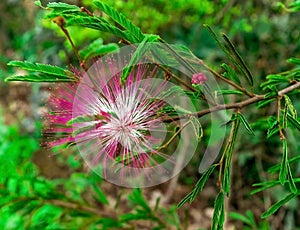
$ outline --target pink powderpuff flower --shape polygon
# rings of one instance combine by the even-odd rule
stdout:
[[[203,84],[207,81],[207,77],[202,73],[195,73],[197,74],[193,74],[191,82],[193,83],[191,84],[198,84],[202,85]]]
[[[46,118],[51,127],[46,130],[47,133],[56,134],[56,138],[48,142],[49,146],[52,147],[65,143],[70,144],[76,144],[84,158],[88,158],[92,165],[102,164],[105,168],[105,163],[106,159],[112,160],[125,167],[140,168],[150,167],[157,162],[150,158],[155,155],[160,159],[166,159],[165,155],[157,150],[161,141],[152,135],[151,132],[158,129],[161,122],[157,116],[157,113],[164,105],[162,93],[165,85],[164,81],[160,81],[156,84],[153,84],[153,78],[157,72],[155,67],[151,69],[149,65],[145,64],[136,66],[131,72],[123,85],[120,80],[123,71],[119,71],[117,60],[108,60],[95,63],[96,67],[92,71],[85,73],[78,73],[80,81],[73,84],[66,84],[61,86],[54,92],[49,101],[52,111]]]

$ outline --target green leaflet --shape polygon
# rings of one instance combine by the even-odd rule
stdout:
[[[64,11],[68,10],[69,12],[69,10],[74,11],[72,10],[78,11],[81,9],[78,6],[65,3],[61,2],[51,2],[47,4],[47,7],[56,11]]]
[[[235,212],[231,212],[229,213],[229,217],[230,219],[234,219],[239,220],[248,225],[255,228],[256,226],[255,220],[252,212],[248,210],[246,212],[246,216],[243,215],[239,213]]]
[[[50,75],[39,73],[35,73],[33,74],[25,75],[19,76],[21,75],[7,77],[5,80],[6,82],[13,81],[17,81],[34,82],[75,82],[76,80],[76,78],[62,77],[58,77],[54,75]]]
[[[300,131],[300,122],[290,114],[288,112],[287,114],[287,119],[288,121],[292,126]]]
[[[297,193],[297,189],[293,179],[291,169],[288,160],[288,148],[286,139],[284,139],[283,141],[282,139],[283,149],[283,153],[282,158],[279,175],[279,180],[282,185],[284,185],[286,182],[286,177],[290,188],[291,192],[295,193],[293,194]]]
[[[280,170],[280,168],[281,164],[276,164],[278,165],[275,165],[269,168],[268,171],[270,173],[275,173]],[[288,162],[290,164],[297,162],[299,159],[300,161],[300,155],[296,155],[298,156],[295,156],[289,159]]]
[[[226,35],[224,33],[222,36],[225,42],[225,44],[221,42],[217,35],[209,25],[205,24],[204,26],[208,29],[209,32],[215,40],[226,55],[229,59],[237,68],[243,74],[250,85],[251,86],[253,86],[253,77],[249,69],[244,61],[237,51],[232,43]],[[239,83],[239,79],[235,78],[234,74],[226,77],[231,77],[233,78],[235,82]],[[232,70],[231,72],[230,70],[230,74],[233,74]],[[227,68],[225,66],[221,66],[223,67]]]
[[[253,130],[248,122],[242,113],[238,113],[237,115],[240,120],[249,134],[254,136],[255,135]]]
[[[196,197],[203,188],[210,175],[211,175],[215,168],[216,168],[217,164],[215,164],[211,166],[202,174],[201,178],[197,181],[197,182],[193,190],[180,201],[177,206],[178,208],[182,207],[188,200],[191,204],[193,202]]]
[[[275,90],[278,85],[285,83],[289,83],[289,79],[286,77],[281,75],[275,74],[271,74],[266,77],[267,79],[267,81],[262,83],[260,86],[264,90],[270,89],[274,89]]]
[[[141,42],[144,38],[145,37],[144,35],[138,27],[136,26],[121,13],[118,12],[114,9],[108,5],[103,3],[99,1],[94,1],[93,3],[100,9],[105,13],[108,15],[116,22],[124,28],[133,36],[134,36],[137,42]]]
[[[286,177],[287,177],[288,171],[288,166],[287,168],[288,160],[287,144],[286,140],[284,140],[282,141],[283,145],[283,150],[281,164],[279,175],[279,180],[282,185],[284,185]]]
[[[191,123],[192,124],[195,135],[196,136],[198,141],[200,141],[203,136],[203,129],[201,124],[197,117],[193,116],[192,115],[189,119],[189,120]]]
[[[283,96],[288,109],[290,112],[292,116],[292,117],[296,119],[297,117],[297,111],[294,106],[290,98],[286,95]]]
[[[269,117],[268,121],[268,125],[267,138],[268,139],[276,133],[279,132],[279,126],[278,128],[279,123],[275,117]]]
[[[281,200],[276,203],[269,208],[266,212],[261,215],[261,218],[266,218],[273,214],[281,207],[289,201],[298,195],[300,194],[296,194],[292,193],[290,194],[289,194]]]
[[[230,182],[231,166],[232,156],[236,139],[237,133],[239,129],[240,121],[240,119],[237,119],[235,118],[239,115],[233,115],[231,119],[232,120],[231,124],[232,124],[230,132],[230,135],[227,141],[226,147],[223,154],[225,154],[223,173],[223,178],[222,185],[224,192],[227,196],[229,196],[230,190]]]
[[[252,74],[249,69],[248,67],[232,43],[229,39],[224,33],[223,36],[222,36],[226,43],[226,46],[225,46],[231,55],[234,60],[236,61],[237,65],[237,66],[245,76],[248,82],[252,87],[253,85],[253,78]]]
[[[46,64],[34,63],[33,63],[26,61],[12,61],[7,64],[11,66],[17,67],[30,72],[34,72],[27,75],[15,76],[11,76],[6,78],[5,81],[18,81],[39,82],[72,82],[77,80],[73,73],[60,67]]]
[[[257,105],[257,108],[261,108],[271,103],[277,99],[275,98],[270,98],[272,99],[268,99],[261,101],[259,101]]]
[[[22,69],[34,72],[38,72],[42,73],[49,74],[62,77],[66,77],[69,73],[69,75],[73,75],[72,72],[71,72],[60,67],[46,64],[37,63],[33,63],[26,61],[12,61],[7,64],[10,66],[18,67]]]
[[[112,43],[104,45],[103,43],[103,39],[99,38],[88,45],[85,49],[81,50],[80,50],[79,54],[84,61],[85,59],[85,61],[93,57],[103,55],[109,53],[115,52],[119,50],[118,44]]]
[[[258,187],[260,186],[262,187],[252,190],[250,194],[253,195],[259,192],[261,192],[272,187],[279,185],[281,183],[278,181],[266,181],[268,182],[264,182],[253,184],[254,187]]]
[[[149,52],[149,47],[150,47],[152,42],[154,42],[158,41],[159,37],[160,36],[156,35],[147,34],[143,40],[138,46],[134,53],[133,54],[129,62],[123,69],[121,77],[121,82],[124,83],[132,70],[133,66],[137,65],[139,62],[144,56],[146,52]]]
[[[222,75],[227,78],[234,81],[235,82],[239,84],[241,84],[241,83],[236,73],[231,67],[224,63],[222,65],[221,63],[221,67],[227,72],[224,72]]]
[[[239,95],[243,95],[243,92],[242,92],[238,90],[218,90],[217,93],[219,95],[226,95],[230,94],[228,95],[234,94]]]
[[[295,65],[300,65],[300,59],[298,58],[297,58],[291,57],[293,58],[289,58],[288,61],[290,63],[297,64]]]
[[[211,229],[214,230],[219,230],[223,229],[223,225],[225,220],[224,200],[224,192],[220,191],[215,200],[214,207],[214,211],[212,221],[212,225]]]
[[[119,37],[134,43],[137,42],[136,38],[130,34],[126,31],[124,31],[116,27],[111,25],[104,20],[100,18],[96,17],[84,16],[69,15],[69,17],[67,20],[65,25],[66,27],[71,26],[81,26],[86,27],[92,29],[98,30],[103,32],[107,32],[115,35]]]

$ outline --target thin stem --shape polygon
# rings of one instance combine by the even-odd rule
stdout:
[[[245,94],[250,97],[253,97],[254,95],[253,93],[249,92],[243,87],[242,87],[234,82],[224,77],[220,74],[208,66],[202,61],[204,60],[200,60],[200,64],[206,68],[208,70],[217,78],[218,78],[223,81],[231,85],[232,86]]]
[[[170,122],[172,121],[181,119],[185,117],[192,116],[202,117],[203,116],[210,113],[222,110],[233,109],[241,109],[244,107],[257,102],[259,101],[266,100],[265,96],[263,95],[255,95],[255,96],[249,99],[244,100],[240,102],[229,104],[227,104],[217,105],[210,108],[195,112],[196,113],[191,113],[180,116],[174,116],[170,118],[169,116],[163,117],[160,119],[165,122]]]
[[[87,67],[86,67],[84,62],[81,59],[78,50],[74,44],[68,31],[64,26],[65,22],[64,18],[60,16],[59,16],[54,19],[53,18],[53,22],[57,24],[63,32],[65,35],[67,39],[71,45],[72,48],[82,68],[87,71]]]
[[[195,88],[188,84],[184,81],[182,80],[172,72],[170,70],[163,66],[159,64],[155,64],[164,71],[175,80],[179,83],[183,85],[187,88],[193,92],[197,92],[197,90]]]
[[[189,123],[190,125],[190,121],[186,122],[185,125],[184,123],[182,127],[179,128],[181,129],[178,129],[175,133],[168,141],[168,142],[158,148],[158,150],[160,150],[168,147],[168,146],[175,138]]]

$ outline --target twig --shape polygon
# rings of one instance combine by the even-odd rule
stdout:
[[[78,60],[79,61],[82,68],[87,71],[87,69],[84,62],[81,60],[78,50],[74,44],[68,31],[64,26],[65,22],[64,18],[60,16],[57,17],[53,19],[54,20],[52,21],[58,25],[65,35],[67,39],[71,45],[74,52]]]
[[[231,109],[241,109],[246,106],[257,102],[260,101],[268,99],[263,95],[255,95],[255,96],[249,99],[247,99],[243,101],[230,104],[227,104],[217,105],[213,107],[192,113],[187,114],[180,116],[167,117],[163,117],[162,116],[161,121],[168,122],[181,119],[185,117],[194,116],[200,117],[213,112],[222,110]]]
[[[278,92],[278,96],[282,97],[284,95],[294,90],[295,89],[300,88],[300,82],[298,82],[288,87],[283,89]]]

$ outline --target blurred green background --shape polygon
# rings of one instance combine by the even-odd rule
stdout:
[[[139,192],[115,187],[103,181],[95,175],[88,173],[78,154],[68,150],[54,153],[39,146],[43,141],[41,134],[43,113],[47,111],[45,104],[49,93],[49,84],[11,83],[3,83],[4,78],[14,74],[16,70],[6,65],[10,60],[25,60],[67,67],[76,63],[76,58],[62,33],[54,23],[43,19],[44,11],[28,0],[8,0],[0,2],[0,127],[0,229],[100,229],[104,226],[111,226],[116,229],[125,228],[132,223],[126,214],[135,212],[136,204],[141,205],[143,197]],[[104,1],[119,10],[140,27],[143,32],[158,34],[169,43],[178,43],[188,46],[197,56],[216,68],[225,61],[225,56],[202,24],[209,24],[219,33],[224,32],[229,36],[255,76],[256,88],[265,78],[267,74],[276,73],[293,67],[285,61],[290,57],[299,57],[300,47],[299,13],[288,13],[274,1],[270,0],[243,1],[239,0],[200,1],[190,0],[157,0],[153,1],[139,0],[120,0]],[[230,210],[254,216],[258,229],[295,229],[300,226],[298,206],[300,200],[294,200],[267,221],[259,220],[260,214],[284,194],[284,189],[270,191],[253,196],[249,195],[252,183],[267,179],[271,177],[264,172],[268,167],[280,161],[280,142],[275,138],[266,143],[265,133],[260,132],[254,138],[244,135],[237,145],[239,153],[235,160],[233,192],[230,202]],[[215,192],[215,183],[212,179],[198,201],[176,213],[174,206],[188,193],[199,176],[197,172],[199,161],[199,155],[189,165],[181,175],[169,204],[161,205],[153,215],[164,215],[174,229],[206,229],[209,225]],[[82,48],[98,37],[103,38],[105,43],[118,42],[117,38],[107,34],[80,28],[70,28],[69,32],[78,48]],[[152,206],[157,194],[162,196],[168,189],[168,183],[143,191],[147,205]],[[96,10],[90,1],[86,0],[66,1],[84,7],[92,11]],[[292,141],[290,147],[294,155],[300,153],[299,145],[295,135],[291,133]],[[255,106],[247,111],[250,122],[255,121],[258,115]],[[232,220],[232,224],[239,229],[245,228],[247,224]],[[274,113],[271,107],[259,112],[261,116]],[[299,175],[300,165],[294,168]],[[134,229],[140,229],[134,222]],[[291,1],[283,1],[287,6]],[[42,1],[44,6],[48,1]],[[99,220],[96,225],[93,220]]]

